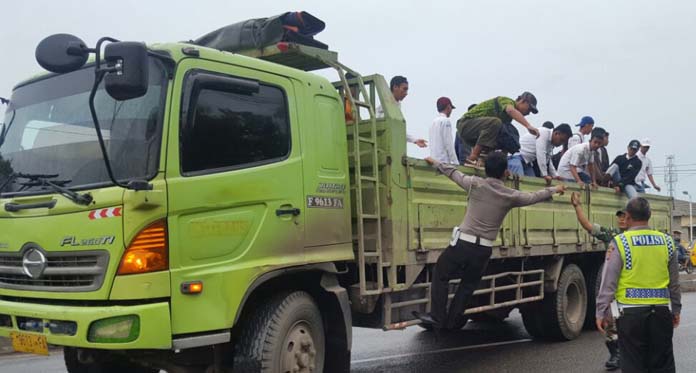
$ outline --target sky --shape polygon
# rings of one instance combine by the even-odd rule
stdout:
[[[695,135],[696,107],[693,101],[696,84],[696,1],[599,0],[575,1],[540,0],[456,1],[282,1],[176,0],[120,1],[34,0],[22,2],[13,1],[3,7],[0,68],[0,96],[8,97],[17,82],[41,71],[34,58],[35,47],[45,37],[55,33],[72,33],[93,46],[99,37],[110,36],[118,39],[151,43],[194,39],[214,29],[246,19],[276,15],[286,11],[305,10],[325,21],[327,29],[316,37],[338,53],[342,62],[365,75],[380,73],[388,79],[396,74],[406,76],[410,83],[410,91],[402,106],[410,134],[427,139],[429,126],[436,115],[435,102],[439,96],[449,96],[457,108],[453,114],[453,122],[464,113],[467,106],[497,96],[517,97],[522,91],[531,91],[538,99],[539,114],[526,117],[537,128],[545,121],[576,124],[584,114],[593,116],[597,125],[611,132],[608,150],[611,158],[624,152],[630,139],[651,138],[652,147],[649,153],[655,167],[655,179],[666,194],[663,170],[666,155],[674,155],[679,177],[674,194],[683,199],[682,191],[687,191],[696,199],[696,157],[691,154]],[[429,153],[409,144],[410,156],[423,157]]]

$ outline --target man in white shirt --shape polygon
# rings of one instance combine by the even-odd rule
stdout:
[[[592,187],[597,187],[594,169],[594,155],[596,150],[604,144],[604,135],[605,131],[601,128],[595,128],[591,133],[591,140],[587,143],[578,144],[569,149],[565,152],[560,161],[558,169],[558,175],[563,179],[567,181],[573,181],[577,182],[580,188],[584,188],[585,184],[591,183]]]
[[[579,127],[578,132],[571,137],[568,142],[568,149],[569,149],[576,145],[584,142],[584,136],[589,134],[593,131],[594,122],[593,118],[589,116],[585,116],[581,118],[581,121],[575,126]]]
[[[520,152],[511,156],[508,161],[508,166],[511,173],[520,176],[536,176],[545,178],[548,183],[557,176],[557,172],[551,161],[551,156],[554,148],[566,144],[568,140],[572,135],[572,130],[568,124],[562,124],[554,129],[550,129],[545,127],[539,128],[540,137],[536,137],[531,134],[525,134],[520,137]]]
[[[398,107],[401,108],[401,102],[408,94],[409,84],[406,77],[400,76],[394,76],[390,82],[390,88],[392,95],[395,100]],[[419,139],[407,133],[406,138],[407,142],[413,143],[422,148],[427,147],[427,141],[423,139]],[[376,108],[376,118],[384,118],[384,111],[381,105]]]
[[[647,186],[645,183],[646,177],[655,189],[659,192],[661,189],[654,180],[653,175],[653,168],[652,163],[650,158],[646,155],[650,148],[651,142],[649,138],[644,138],[641,142],[640,150],[637,154],[642,163],[642,168],[635,180],[637,185],[638,192],[644,193]]]
[[[451,101],[448,97],[441,97],[436,101],[436,105],[439,115],[434,119],[430,128],[429,135],[430,154],[431,158],[435,159],[441,163],[454,164],[460,164],[454,146],[451,123],[449,118],[454,108]]]

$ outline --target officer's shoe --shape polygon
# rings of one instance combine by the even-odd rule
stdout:
[[[618,369],[620,366],[620,358],[619,354],[618,341],[611,341],[605,343],[610,353],[610,358],[606,361],[605,366],[606,370],[611,371]]]
[[[435,329],[435,330],[440,329],[442,328],[441,324],[436,320],[434,319],[430,313],[421,313],[413,310],[412,314],[421,321],[422,326],[426,329],[430,330]]]

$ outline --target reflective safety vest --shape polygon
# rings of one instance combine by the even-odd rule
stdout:
[[[627,231],[615,237],[614,242],[620,253],[623,265],[615,296],[618,302],[623,304],[646,305],[656,305],[669,304],[670,299],[668,287],[670,279],[668,265],[674,254],[674,243],[672,238],[660,232],[646,229],[647,230],[635,230]]]

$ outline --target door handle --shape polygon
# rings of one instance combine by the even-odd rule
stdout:
[[[298,216],[301,212],[302,211],[298,208],[286,208],[282,209],[277,209],[276,212],[276,216],[281,217],[279,216],[287,215]]]

